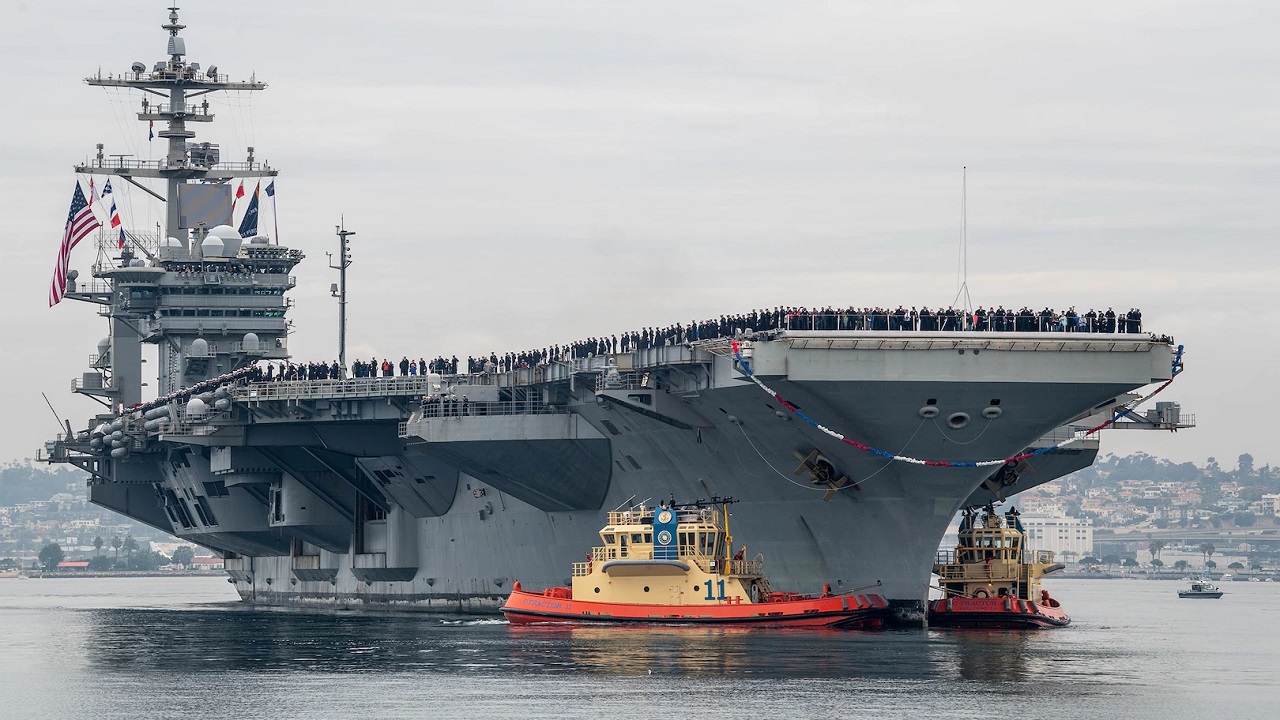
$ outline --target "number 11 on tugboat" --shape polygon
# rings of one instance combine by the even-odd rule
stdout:
[[[606,526],[599,532],[604,545],[592,548],[585,562],[573,563],[571,587],[553,587],[537,592],[525,591],[517,581],[502,610],[511,623],[654,623],[800,626],[881,627],[889,612],[886,600],[879,594],[832,593],[828,583],[818,595],[773,591],[763,572],[763,558],[745,559],[745,546],[731,557],[733,539],[729,532],[729,507],[734,498],[714,498],[681,504],[669,502],[652,509],[643,504],[608,513]]]

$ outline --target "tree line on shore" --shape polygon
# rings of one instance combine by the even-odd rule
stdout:
[[[175,550],[171,558],[148,548],[143,549],[132,535],[121,536],[117,535],[108,542],[100,536],[93,538],[94,553],[86,570],[97,571],[129,570],[136,571],[154,571],[166,565],[180,565],[189,569],[194,558],[194,552],[191,547],[181,546]],[[56,571],[59,564],[67,559],[65,552],[57,542],[49,542],[42,547],[36,557],[45,571]],[[17,564],[13,559],[4,559],[0,564],[15,569]],[[114,552],[109,556],[102,551],[108,546]],[[124,555],[123,561],[120,556],[123,551]]]

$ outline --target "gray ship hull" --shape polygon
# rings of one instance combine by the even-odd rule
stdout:
[[[552,372],[444,379],[445,384],[493,381],[493,387],[456,385],[478,397],[489,391],[533,393],[539,401],[398,406],[386,389],[361,400],[334,400],[357,381],[253,386],[237,391],[235,407],[223,417],[176,425],[157,439],[160,445],[187,448],[185,463],[161,463],[159,487],[206,504],[217,525],[184,527],[162,511],[150,515],[169,531],[228,552],[227,569],[245,601],[272,604],[381,607],[453,612],[495,610],[516,580],[531,588],[567,584],[570,564],[597,542],[604,511],[634,500],[734,496],[732,533],[752,557],[761,555],[775,587],[812,592],[829,582],[836,590],[879,592],[905,617],[920,618],[937,543],[957,510],[980,495],[993,473],[990,467],[931,467],[881,458],[827,436],[785,410],[714,348],[670,348],[593,359]],[[752,346],[754,371],[783,397],[825,425],[875,447],[913,458],[964,462],[1006,457],[1046,442],[1046,435],[1130,390],[1170,376],[1169,346],[1137,338],[987,337],[976,346],[972,337],[942,334],[886,349],[884,333],[786,333]],[[1024,461],[1006,495],[1091,464],[1098,446],[1090,439]],[[834,472],[818,478],[800,465],[816,451]],[[124,478],[133,466],[155,473],[151,463],[137,458],[115,469]],[[135,487],[155,506],[152,474]],[[201,491],[221,481],[228,494],[214,498]],[[948,421],[958,412],[970,418],[961,428]]]

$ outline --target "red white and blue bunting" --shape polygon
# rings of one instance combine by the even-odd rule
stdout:
[[[734,340],[731,345],[735,365],[744,375],[772,397],[788,411],[821,432],[843,443],[888,460],[932,467],[966,468],[989,467],[1019,462],[1026,459],[1048,453],[1075,443],[1110,426],[1122,418],[1131,414],[1136,408],[1167,388],[1182,371],[1183,346],[1179,345],[1174,358],[1171,378],[1145,396],[1125,404],[1109,420],[1089,429],[1075,432],[1071,438],[1057,444],[1006,458],[965,462],[929,460],[900,455],[860,442],[828,428],[810,417],[755,376],[750,367],[750,363],[742,358],[740,342]]]

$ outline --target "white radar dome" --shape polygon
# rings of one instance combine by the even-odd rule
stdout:
[[[245,334],[243,341],[243,349],[247,352],[255,352],[259,350],[260,346],[260,342],[258,336],[254,333],[250,332]]]
[[[224,257],[225,249],[225,245],[223,240],[217,236],[210,234],[201,242],[201,248],[202,256],[207,259],[210,258]]]
[[[111,341],[109,336],[98,341],[97,346],[97,351],[100,357],[107,355],[110,349]]]
[[[199,398],[192,398],[187,403],[185,412],[188,417],[202,417],[208,413],[208,407],[206,403]]]
[[[177,237],[168,237],[160,242],[158,250],[160,259],[172,259],[179,255],[183,249],[183,244]]]
[[[257,235],[250,239],[250,244],[257,245],[265,245],[270,243],[269,237],[262,235]]]
[[[217,237],[223,240],[233,239],[239,239],[240,235],[236,229],[229,225],[219,225],[212,228],[208,231],[208,235]]]
[[[187,356],[198,357],[208,356],[209,352],[208,342],[202,338],[195,338],[188,347]]]

